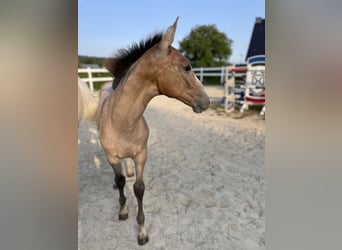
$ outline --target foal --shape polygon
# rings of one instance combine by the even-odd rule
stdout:
[[[128,210],[126,206],[126,198],[124,194],[125,178],[121,171],[120,160],[124,158],[132,158],[135,164],[136,172],[136,180],[134,184],[134,191],[138,204],[137,222],[139,226],[138,239],[139,246],[145,244],[149,239],[145,227],[145,218],[143,210],[143,199],[145,187],[143,179],[143,173],[147,155],[147,142],[149,134],[149,129],[143,115],[149,101],[157,95],[164,95],[175,98],[192,107],[194,112],[199,113],[207,109],[209,105],[209,99],[200,82],[195,75],[188,59],[171,46],[174,39],[178,18],[174,24],[168,28],[165,34],[159,34],[126,50],[119,50],[115,57],[108,60],[106,66],[114,77],[113,88],[107,84],[101,89],[99,105],[97,111],[97,124],[100,136],[100,140],[108,161],[115,173],[115,182],[118,188],[120,196],[119,200],[120,206],[119,219],[124,220],[128,218]]]

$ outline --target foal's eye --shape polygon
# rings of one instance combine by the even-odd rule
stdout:
[[[191,65],[188,65],[184,67],[184,70],[187,72],[191,71]]]

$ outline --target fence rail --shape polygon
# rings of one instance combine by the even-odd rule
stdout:
[[[80,78],[84,81],[89,83],[89,86],[92,91],[94,90],[94,82],[108,82],[113,80],[114,79],[110,76],[106,77],[94,77],[93,74],[96,73],[109,73],[108,69],[102,68],[79,68],[78,70],[78,74],[83,73],[87,73],[88,77],[86,78]],[[202,68],[193,68],[193,70],[197,77],[199,77],[200,81],[203,82],[204,77],[220,77],[220,84],[223,84],[225,80],[226,76],[226,68],[228,67],[209,67],[205,68],[201,67]],[[245,73],[236,73],[235,76],[245,76]]]
[[[92,91],[94,91],[94,82],[108,82],[113,80],[113,77],[110,76],[106,77],[93,77],[93,73],[109,73],[109,71],[107,69],[103,68],[79,68],[78,70],[78,74],[82,73],[86,73],[88,74],[88,78],[80,78],[84,81],[89,83],[89,86]]]
[[[206,77],[215,77],[219,76],[220,78],[220,83],[223,83],[225,78],[225,68],[227,67],[214,67],[206,68],[200,67],[202,68],[193,68],[193,70],[197,76],[198,77],[199,77],[201,82],[203,82],[203,78]]]

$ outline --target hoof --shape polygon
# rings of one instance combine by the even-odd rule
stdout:
[[[128,219],[128,213],[126,214],[119,214],[119,220],[124,220]]]
[[[143,238],[139,238],[138,236],[138,243],[139,245],[143,245],[147,243],[149,241],[149,237],[147,236]]]

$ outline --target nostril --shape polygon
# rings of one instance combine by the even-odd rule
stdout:
[[[206,103],[208,107],[210,104],[211,103],[209,98],[208,98]]]

